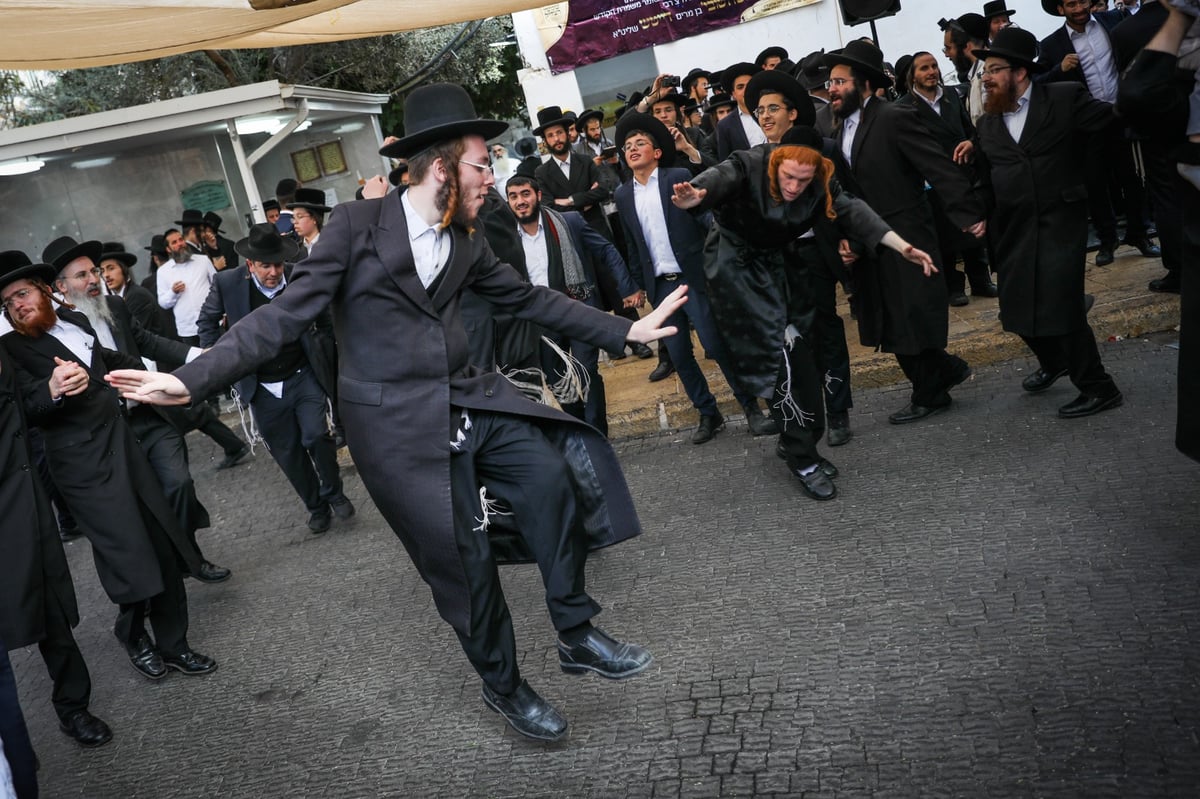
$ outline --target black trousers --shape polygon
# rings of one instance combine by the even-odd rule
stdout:
[[[73,636],[66,610],[62,605],[56,592],[49,590],[45,592],[45,637],[37,644],[53,685],[52,702],[59,719],[64,719],[72,713],[89,708],[91,685],[89,672],[82,654]]]
[[[969,247],[964,244],[971,237],[960,230],[950,221],[943,203],[935,189],[926,192],[935,221],[942,272],[950,293],[964,293],[968,280],[973,292],[991,282],[990,270],[986,248],[981,241],[973,242]],[[957,265],[961,255],[964,271],[959,271]]]
[[[797,256],[808,271],[812,302],[815,311],[812,331],[815,341],[810,344],[816,355],[819,369],[823,376],[825,409],[830,414],[846,413],[853,406],[850,377],[850,359],[843,321],[837,311],[837,286],[841,281],[841,275],[835,273],[829,262],[819,249],[822,245],[813,239],[811,244],[799,244],[796,249]]]
[[[185,434],[193,430],[198,430],[218,444],[226,455],[232,455],[242,450],[245,444],[229,427],[222,423],[211,407],[205,402],[197,402],[190,406],[172,409],[171,418],[180,433]]]
[[[471,428],[464,431],[465,440],[451,458],[451,486],[456,542],[469,585],[471,608],[470,631],[458,634],[462,646],[476,672],[495,691],[508,694],[521,683],[512,622],[483,520],[487,517],[480,504],[480,486],[486,487],[488,498],[502,500],[512,511],[512,521],[537,561],[546,591],[545,598],[553,626],[560,631],[582,624],[601,611],[584,589],[587,542],[577,522],[575,500],[563,458],[535,425],[521,418],[481,411],[470,411]]]
[[[817,353],[809,340],[800,335],[794,339],[790,349],[785,347],[774,395],[770,403],[770,412],[781,432],[779,442],[790,470],[803,469],[816,464],[821,459],[816,447],[825,431],[822,379]]]
[[[915,355],[896,354],[896,358],[902,370],[913,386],[911,404],[927,407],[941,407],[951,402],[948,392],[949,387],[968,365],[964,360],[949,354],[943,349],[926,349]]]
[[[1109,397],[1119,392],[1116,385],[1104,369],[1092,329],[1086,325],[1079,330],[1065,335],[1037,337],[1021,336],[1038,359],[1042,369],[1048,372],[1057,373],[1066,369],[1072,382],[1081,393],[1093,397]]]
[[[36,799],[38,792],[36,773],[37,763],[19,702],[14,675],[5,647],[0,641],[0,740],[3,744],[3,754],[11,771],[17,799]]]
[[[326,416],[328,405],[327,397],[310,368],[306,367],[284,381],[282,398],[277,398],[260,385],[254,395],[252,405],[258,428],[272,456],[302,500],[310,513],[327,511],[331,500],[340,496],[343,490],[334,441],[329,432]]]
[[[1184,219],[1182,198],[1188,190],[1195,191],[1178,173],[1175,162],[1168,157],[1169,146],[1159,141],[1145,141],[1141,149],[1146,177],[1146,185],[1153,207],[1163,266],[1175,280],[1179,280],[1183,261],[1184,236],[1183,229]]]
[[[1145,187],[1135,169],[1131,143],[1125,136],[1123,123],[1116,118],[1106,129],[1093,137],[1089,146],[1088,172],[1086,181],[1091,219],[1101,243],[1114,246],[1118,243],[1116,215],[1113,202],[1113,187],[1109,179],[1113,177],[1122,195],[1126,221],[1126,239],[1144,238],[1146,234],[1145,215]]]
[[[178,522],[202,560],[206,559],[196,539],[196,528],[209,526],[210,522],[207,512],[199,501],[190,471],[186,441],[177,428],[167,422],[153,409],[147,406],[135,406],[128,415],[129,425],[155,473]]]
[[[179,655],[190,649],[186,638],[189,624],[187,598],[183,578],[177,564],[176,554],[165,532],[152,522],[150,526],[149,535],[162,576],[164,591],[146,601],[120,604],[118,616],[114,628],[114,634],[124,645],[131,645],[146,633],[145,620],[148,615],[154,632],[154,639],[159,651],[165,655]],[[143,509],[143,516],[150,516],[150,511]]]

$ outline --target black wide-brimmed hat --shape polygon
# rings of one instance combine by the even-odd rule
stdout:
[[[68,236],[63,236],[53,241],[44,248],[42,255],[42,262],[51,265],[55,270],[56,274],[74,259],[81,257],[88,257],[94,264],[98,264],[102,248],[101,242],[97,240],[91,240],[80,243]]]
[[[545,130],[552,127],[561,126],[565,128],[574,123],[574,118],[567,116],[562,110],[560,106],[548,106],[538,110],[536,115],[538,123],[538,127],[534,128],[532,132],[536,136],[542,136]]]
[[[393,186],[397,186],[401,185],[402,179],[409,169],[407,162],[403,162],[390,171],[387,178],[389,183]]]
[[[513,176],[517,176],[534,179],[536,182],[536,171],[541,165],[541,159],[535,156],[529,156],[522,159],[514,171]]]
[[[985,42],[990,39],[990,24],[987,18],[980,14],[971,12],[958,16],[955,21],[965,32],[969,38]]]
[[[1047,65],[1037,63],[1040,52],[1040,46],[1035,35],[1024,29],[1010,27],[1003,29],[997,33],[990,48],[973,50],[973,55],[982,62],[990,57],[1001,58],[1013,64],[1025,67],[1031,72],[1043,72],[1047,70]]]
[[[778,70],[765,70],[752,77],[745,90],[745,106],[752,111],[758,106],[760,97],[767,93],[777,93],[782,95],[798,110],[794,125],[812,125],[815,121],[815,112],[810,95],[798,81],[789,74]]]
[[[220,228],[223,221],[222,217],[211,211],[205,213],[203,219],[205,225],[212,229],[215,233],[220,232]]]
[[[760,52],[756,58],[754,63],[761,68],[765,61],[771,57],[777,57],[783,60],[789,57],[788,51],[784,48],[779,46],[771,46]]]
[[[838,65],[849,66],[862,74],[865,79],[871,83],[873,89],[888,88],[893,85],[892,79],[885,74],[883,56],[878,47],[866,41],[855,40],[850,42],[843,48],[829,52],[822,57],[822,63],[831,68]]]
[[[690,94],[692,87],[699,78],[703,77],[711,82],[713,78],[709,72],[699,68],[692,68],[681,81],[681,89],[683,93]]]
[[[780,141],[780,145],[794,145],[807,147],[823,153],[824,140],[818,131],[808,125],[795,125],[783,134]]]
[[[673,89],[663,94],[656,99],[649,103],[651,109],[655,105],[662,102],[672,102],[676,107],[677,111],[692,101],[687,96]]]
[[[593,118],[598,120],[603,124],[605,113],[602,109],[586,109],[576,117],[576,128],[581,130],[585,128],[588,121]]]
[[[508,129],[508,123],[496,120],[480,119],[469,95],[463,87],[449,83],[436,83],[414,89],[405,99],[404,112],[405,136],[379,150],[381,156],[395,158],[411,158],[439,142],[477,134],[486,140],[494,138]]]
[[[716,93],[709,98],[706,105],[707,111],[714,111],[716,108],[724,106],[736,106],[736,101],[727,93]]]
[[[281,210],[281,205],[276,199],[268,199],[262,201],[262,208],[264,212],[271,210],[275,210],[277,211]]]
[[[287,209],[302,208],[315,212],[326,213],[333,209],[325,204],[325,191],[312,188],[300,188],[295,191],[294,201],[286,205]]]
[[[1006,0],[990,0],[984,3],[982,16],[988,19],[999,16],[1014,16],[1016,12],[1007,8],[1006,4]],[[1046,7],[1048,0],[1043,0],[1043,7]],[[1056,14],[1053,8],[1049,13]]]
[[[721,74],[721,84],[727,94],[732,94],[734,82],[741,76],[752,76],[763,70],[758,65],[747,62],[740,62],[732,65],[723,70]]]
[[[674,141],[670,132],[664,124],[651,115],[632,110],[622,115],[617,124],[615,132],[615,146],[622,151],[627,138],[636,131],[643,131],[649,134],[655,142],[656,147],[663,152],[658,162],[659,167],[671,167],[674,163],[676,150]]]
[[[825,50],[817,50],[803,58],[793,74],[806,90],[822,89],[829,78],[829,68],[821,61]]]
[[[906,92],[910,89],[907,75],[911,67],[914,60],[914,55],[906,54],[897,59],[895,67],[896,84],[897,90]]]
[[[17,250],[0,251],[0,289],[19,279],[30,279],[50,285],[55,279],[58,271],[53,266],[42,263],[34,264],[24,252]]]
[[[681,113],[686,116],[690,115],[697,112],[702,112],[704,109],[704,103],[698,102],[690,102],[689,104],[685,105],[681,108]]]
[[[521,158],[527,158],[538,155],[538,147],[537,140],[532,136],[523,136],[514,143],[513,148],[516,155]]]
[[[175,224],[185,228],[204,225],[205,223],[204,215],[199,209],[184,209],[181,220],[176,220]]]
[[[103,262],[105,260],[116,260],[129,267],[136,265],[138,259],[136,255],[127,251],[122,243],[116,242],[104,242],[97,263]]]
[[[168,249],[166,245],[166,238],[162,235],[154,235],[149,246],[145,246],[144,249],[156,255],[164,255],[168,254]],[[264,211],[266,207],[266,203],[264,203]],[[275,207],[278,208],[277,202]]]
[[[299,252],[299,245],[290,238],[283,237],[273,223],[265,222],[251,226],[248,237],[235,242],[234,247],[237,253],[249,260],[271,263],[280,263],[292,261]]]

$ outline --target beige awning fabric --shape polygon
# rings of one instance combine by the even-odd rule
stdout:
[[[205,49],[259,48],[311,44],[379,35],[496,16],[546,5],[544,0],[156,0],[0,0],[0,26],[4,41],[0,51],[0,70],[55,70],[100,66],[150,59]]]

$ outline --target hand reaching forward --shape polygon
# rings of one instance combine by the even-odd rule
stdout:
[[[124,398],[147,404],[162,405],[186,405],[191,399],[189,391],[179,379],[168,373],[153,372],[141,370],[122,370],[110,371],[105,377],[106,381],[116,389]]]
[[[934,264],[929,254],[909,244],[900,250],[900,254],[907,260],[922,267],[925,276],[928,278],[939,271]]]
[[[690,182],[677,183],[673,187],[674,193],[672,197],[672,202],[677,207],[685,210],[698,206],[707,194],[707,190],[702,188],[698,189],[693,186]]]
[[[686,301],[687,285],[681,285],[664,298],[654,310],[633,324],[627,336],[627,341],[645,344],[658,339],[673,335],[679,331],[675,326],[662,327],[663,323],[673,315]]]

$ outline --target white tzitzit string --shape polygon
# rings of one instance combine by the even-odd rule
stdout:
[[[253,455],[256,444],[260,442],[266,447],[266,443],[259,432],[253,411],[249,406],[244,404],[237,389],[233,387],[231,394],[238,412],[240,425],[251,451]]]
[[[496,515],[503,516],[512,516],[513,512],[500,510],[500,500],[492,499],[486,496],[486,486],[481,486],[479,490],[480,505],[482,513],[482,518],[474,518],[480,524],[472,530],[479,532],[486,532],[489,526],[492,516]]]
[[[795,341],[804,338],[794,325],[789,324],[785,331],[785,342],[782,353],[785,371],[785,378],[777,390],[780,399],[772,405],[779,410],[785,426],[789,423],[795,423],[803,428],[816,419],[814,415],[803,410],[795,401],[792,396],[791,387],[792,378],[788,353],[792,351]]]

